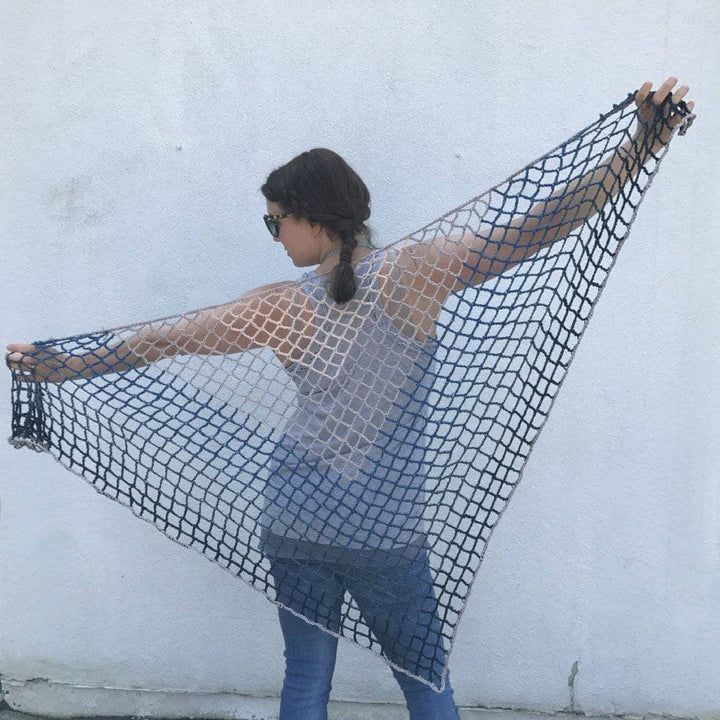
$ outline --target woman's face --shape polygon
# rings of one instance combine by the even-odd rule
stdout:
[[[323,227],[317,224],[312,224],[307,220],[290,215],[279,220],[279,234],[275,241],[280,242],[295,266],[300,267],[306,267],[319,264],[322,257],[330,248],[323,250],[330,241]],[[267,212],[271,215],[277,215],[286,213],[284,208],[276,202],[267,201]]]

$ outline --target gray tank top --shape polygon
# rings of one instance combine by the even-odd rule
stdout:
[[[264,491],[261,548],[265,555],[283,557],[329,556],[336,560],[342,551],[408,549],[414,555],[426,539],[423,521],[427,406],[435,339],[420,342],[402,333],[384,309],[377,275],[386,253],[379,251],[362,259],[355,267],[358,286],[356,298],[340,306],[327,295],[326,278],[313,272],[304,274],[299,288],[314,308],[315,334],[302,359],[286,368],[297,386],[297,408],[270,460],[271,475]]]

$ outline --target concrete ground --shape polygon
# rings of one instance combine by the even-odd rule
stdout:
[[[331,701],[329,708],[329,720],[363,720],[379,718],[386,720],[407,720],[407,710],[398,706],[379,706],[374,714],[371,706]],[[554,717],[560,720],[608,720],[603,717],[564,713],[545,714],[511,710],[491,710],[460,708],[461,720],[549,720]],[[41,716],[26,714],[16,711],[3,702],[0,706],[0,720],[46,720],[47,716]],[[264,720],[273,716],[264,713],[260,716],[253,712],[245,716],[236,716],[235,720]],[[117,720],[117,718],[95,717],[87,716],[81,720]],[[643,720],[667,720],[659,716],[649,716]],[[627,720],[641,720],[636,717],[622,716]],[[136,717],[122,719],[125,720],[141,720]],[[616,720],[621,716],[612,716]]]

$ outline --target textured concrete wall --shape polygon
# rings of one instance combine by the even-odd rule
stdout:
[[[720,8],[707,0],[552,2],[338,2],[319,0],[252,2],[8,2],[0,6],[2,125],[1,205],[3,344],[112,326],[224,301],[260,283],[298,275],[262,226],[263,201],[258,189],[269,170],[310,146],[328,146],[344,154],[366,180],[373,194],[373,224],[379,243],[389,242],[499,181],[588,123],[647,79],[658,83],[671,73],[692,86],[699,119],[685,138],[677,138],[643,206],[511,506],[493,539],[462,622],[451,665],[458,700],[465,705],[702,715],[720,711],[720,503],[717,299],[719,194],[717,163]],[[278,695],[282,674],[282,646],[274,609],[264,598],[199,556],[175,545],[44,456],[0,447],[0,673],[7,682],[45,677],[49,687],[96,689],[96,712],[108,711],[101,687],[216,694]],[[388,668],[373,655],[342,644],[333,696],[340,700],[401,701]],[[0,423],[9,427],[7,402]]]

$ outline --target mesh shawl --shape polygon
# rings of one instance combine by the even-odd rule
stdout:
[[[313,272],[271,291],[259,290],[238,301],[297,331],[289,347],[237,346],[238,303],[104,331],[36,343],[35,359],[53,373],[14,370],[12,444],[50,452],[59,462],[177,542],[196,549],[283,607],[330,632],[379,653],[391,666],[441,690],[457,627],[492,533],[513,494],[642,199],[673,137],[693,120],[685,105],[660,104],[651,119],[640,120],[632,94],[595,122],[497,186],[356,264],[358,294],[342,306],[327,297],[327,278]],[[149,364],[138,344],[129,358],[127,342],[146,333],[157,356]],[[197,347],[178,339],[208,326],[208,317],[215,323]],[[454,282],[440,294],[434,273],[454,269]],[[671,111],[683,115],[679,126],[668,127]]]

